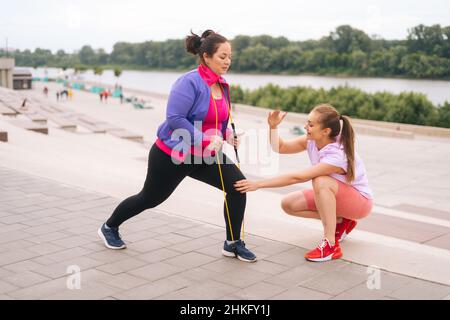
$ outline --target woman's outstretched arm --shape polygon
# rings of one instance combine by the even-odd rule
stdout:
[[[234,186],[237,191],[244,193],[257,190],[263,188],[273,188],[282,187],[298,183],[306,182],[320,176],[325,176],[333,174],[333,173],[342,174],[343,170],[342,168],[327,164],[323,163],[319,163],[307,169],[297,172],[290,173],[271,178],[258,181],[242,180],[236,182]]]

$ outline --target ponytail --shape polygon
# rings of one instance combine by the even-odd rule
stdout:
[[[349,184],[355,179],[355,151],[354,142],[355,136],[353,128],[350,122],[350,118],[346,116],[339,115],[338,111],[334,107],[329,104],[322,104],[313,108],[312,112],[318,112],[320,115],[320,122],[322,128],[331,128],[330,138],[336,138],[341,132],[341,144],[343,145],[347,160],[347,166],[346,179]],[[341,125],[340,121],[341,119],[343,123],[341,131]]]
[[[355,178],[355,157],[354,138],[355,136],[353,128],[350,122],[350,119],[346,116],[339,116],[343,122],[341,137],[341,143],[343,144],[345,153],[347,158],[347,169],[346,178],[347,182],[351,183]]]

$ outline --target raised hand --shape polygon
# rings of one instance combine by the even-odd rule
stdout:
[[[269,125],[271,128],[275,128],[280,124],[287,114],[287,112],[282,112],[279,110],[274,110],[269,113],[268,118],[267,120]]]

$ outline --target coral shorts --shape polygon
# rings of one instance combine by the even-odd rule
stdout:
[[[338,191],[336,195],[336,213],[338,217],[343,217],[349,219],[355,220],[364,218],[369,215],[372,209],[373,203],[372,199],[369,199],[365,197],[358,191],[353,187],[340,181],[336,180],[338,184]],[[310,189],[302,190],[307,202],[308,210],[317,211],[317,208],[315,202],[314,194],[314,190]]]

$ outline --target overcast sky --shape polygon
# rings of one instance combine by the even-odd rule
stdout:
[[[50,49],[54,52],[59,49],[71,52],[87,44],[95,48],[102,48],[110,52],[114,43],[121,41],[134,42],[183,38],[192,28],[195,33],[209,28],[220,32],[230,39],[239,34],[252,35],[268,34],[274,36],[284,36],[291,40],[318,39],[343,24],[349,24],[364,31],[370,35],[376,34],[386,39],[404,39],[407,34],[407,29],[422,23],[426,25],[439,24],[446,26],[450,25],[450,0],[323,0],[319,1],[269,0],[248,1],[242,0],[214,1],[164,0],[153,1],[145,0],[18,0],[13,1],[1,0],[0,11],[0,46],[4,48],[7,37],[9,47],[21,49],[34,49],[38,47]]]

